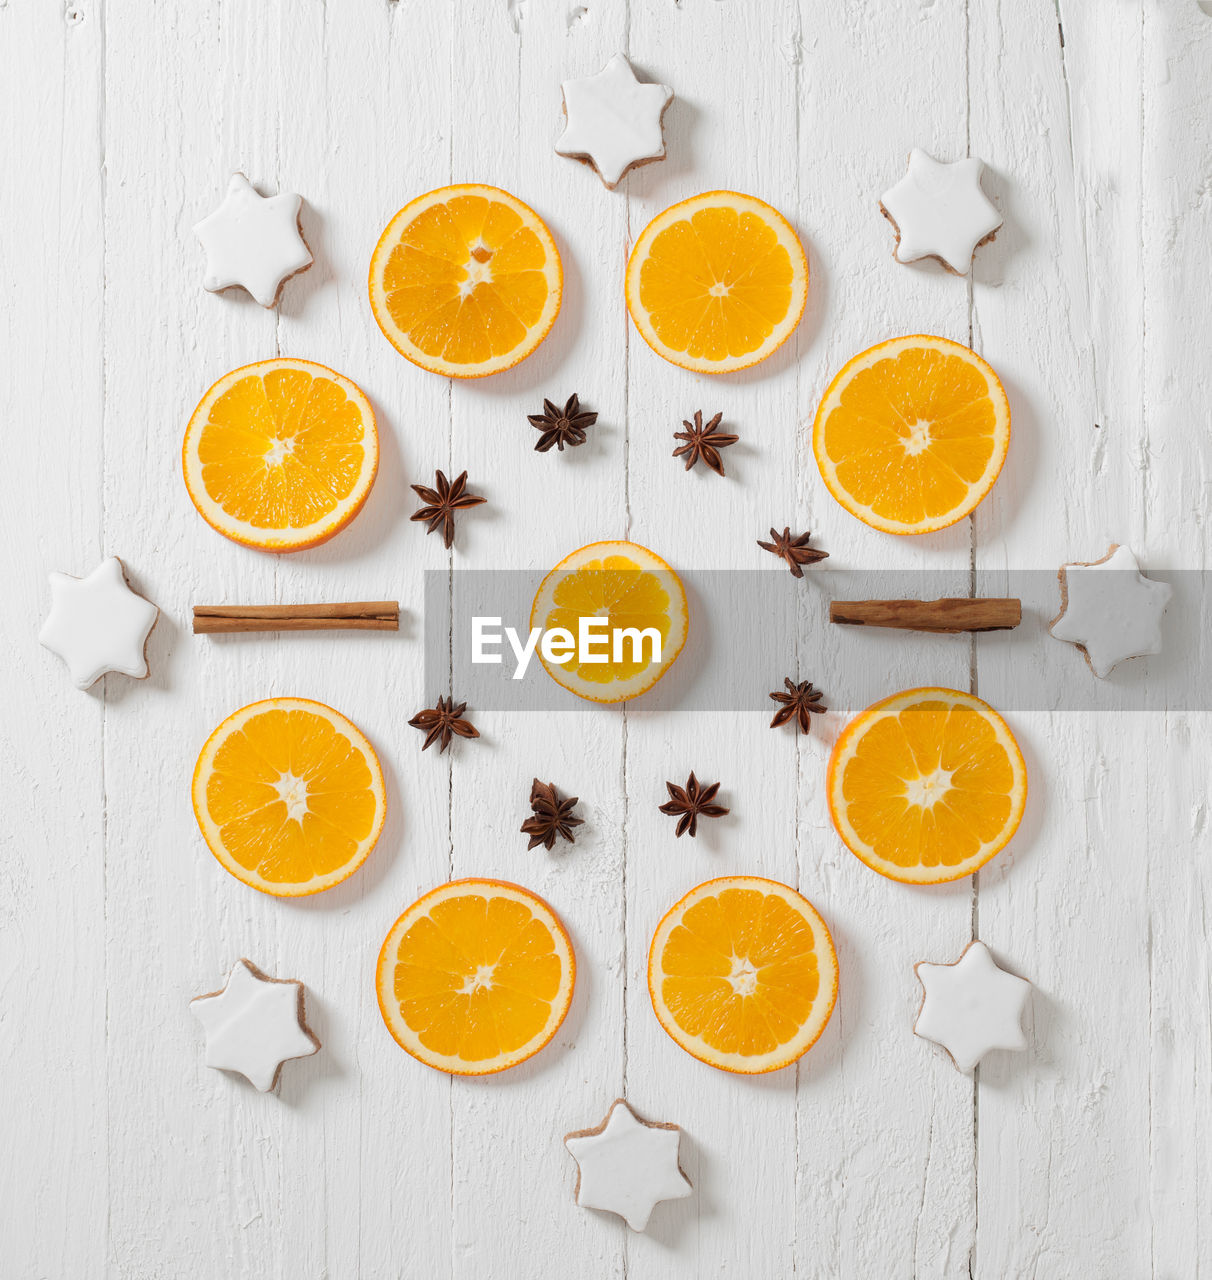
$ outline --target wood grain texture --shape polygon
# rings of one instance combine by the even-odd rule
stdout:
[[[0,839],[0,1075],[11,1095],[0,1187],[6,1277],[386,1277],[978,1277],[1200,1277],[1212,1268],[1207,1162],[1212,1133],[1207,716],[1183,709],[1131,714],[1050,710],[1027,697],[997,636],[889,636],[827,623],[847,568],[954,572],[978,595],[1007,595],[1012,569],[1052,569],[1126,541],[1150,567],[1204,569],[1207,552],[1212,19],[1196,1],[892,0],[881,6],[801,0],[481,0],[461,8],[402,0],[199,0],[191,5],[0,0],[0,101],[6,181],[0,184],[0,342],[9,358],[0,393],[8,449],[0,545],[11,608],[0,619],[9,680],[0,748],[10,819]],[[446,635],[472,587],[459,569],[542,572],[581,543],[622,536],[644,543],[679,569],[767,572],[791,618],[752,659],[762,681],[813,680],[831,709],[804,735],[768,728],[770,704],[745,712],[687,708],[727,613],[708,612],[691,576],[692,638],[664,688],[622,709],[567,702],[555,713],[467,709],[483,737],[424,755],[408,717],[458,688],[426,679],[425,634]],[[1004,712],[1027,756],[1032,796],[1017,839],[973,881],[926,891],[882,881],[840,846],[822,786],[830,745],[849,716],[887,692],[928,681],[974,691]],[[403,1056],[380,1023],[373,960],[395,917],[425,889],[462,874],[515,879],[547,897],[575,939],[580,978],[570,1017],[543,1054],[495,1080],[448,1079]],[[812,461],[809,430],[822,390],[848,357],[879,340],[921,330],[972,343],[1006,382],[1015,430],[1003,476],[972,519],[932,536],[895,540],[858,524],[829,498]],[[378,849],[360,874],[315,901],[277,902],[238,885],[205,850],[189,807],[188,782],[200,743],[236,707],[273,694],[318,697],[353,718],[381,753],[390,813]],[[204,389],[231,367],[278,354],[324,360],[366,389],[380,425],[380,475],[358,520],[324,547],[276,558],[228,543],[204,525],[186,498],[178,461],[185,422]],[[793,883],[830,922],[841,959],[840,1003],[823,1038],[794,1070],[735,1079],[691,1060],[658,1027],[646,992],[647,945],[660,914],[699,880],[735,872]],[[409,197],[454,180],[507,186],[549,221],[566,268],[563,314],[534,357],[486,383],[448,383],[403,362],[373,325],[364,276],[378,232]],[[713,380],[665,365],[634,335],[621,294],[626,252],[647,221],[671,202],[717,186],[752,192],[790,217],[811,259],[809,308],[793,342],[758,368]],[[35,638],[49,571],[83,572],[114,553],[161,611],[144,683],[115,676],[81,694]],[[215,987],[241,954],[274,976],[302,979],[322,1053],[288,1066],[276,1096],[204,1067],[188,999]],[[974,935],[1035,986],[1028,1054],[990,1056],[972,1081],[910,1030],[919,997],[912,962],[954,959]],[[893,236],[876,203],[916,144],[945,159],[978,154],[1006,223],[967,279],[892,261]],[[563,1134],[596,1123],[620,1094],[647,1117],[679,1123],[693,1197],[658,1208],[646,1234],[576,1205]],[[287,285],[278,311],[203,290],[193,223],[212,209],[237,168],[265,191],[299,190],[314,267]],[[554,155],[562,78],[593,73],[617,50],[677,93],[666,119],[667,156],[608,192],[589,168]],[[356,600],[386,594],[402,602],[399,634],[190,636],[194,600]],[[461,519],[452,551],[409,524],[410,484],[442,467],[490,500]],[[520,827],[535,774],[581,799],[577,844],[528,852]],[[678,842],[660,806],[664,779],[691,771],[721,784],[729,816]],[[575,392],[601,416],[582,448],[539,456],[525,415]],[[698,408],[738,434],[725,479],[672,459],[673,433]],[[832,556],[798,583],[754,545],[772,524],[815,531]],[[1056,600],[1025,598],[1023,626],[1047,675],[1091,681],[1080,654],[1043,634]],[[1143,662],[1115,679],[1149,682]]]
[[[1197,334],[1209,303],[1202,286],[1212,270],[1209,211],[1212,194],[1208,65],[1212,52],[1212,17],[1206,5],[1147,7],[1142,46],[1142,155],[1141,247],[1143,284],[1139,450],[1133,450],[1137,519],[1133,524],[1152,564],[1207,569],[1207,479],[1212,461],[1207,425],[1212,369]],[[1212,1040],[1204,1029],[1212,1024],[1212,969],[1207,912],[1212,890],[1205,767],[1210,737],[1207,716],[1181,711],[1143,725],[1148,794],[1156,801],[1142,812],[1144,847],[1157,855],[1145,858],[1149,956],[1149,1059],[1148,1172],[1152,1260],[1155,1275],[1207,1275],[1212,1257],[1212,1232],[1201,1202],[1207,1194],[1206,1156],[1212,1145]]]
[[[87,574],[111,549],[105,535],[100,477],[104,470],[105,315],[102,145],[98,123],[103,114],[102,27],[72,20],[58,4],[0,7],[0,112],[16,125],[5,130],[5,167],[22,179],[0,183],[0,277],[5,281],[0,326],[4,353],[0,403],[10,439],[26,424],[30,448],[12,451],[4,469],[4,500],[0,505],[0,561],[8,607],[0,611],[6,704],[0,746],[6,828],[0,838],[0,1077],[10,1098],[3,1126],[8,1158],[0,1161],[0,1228],[8,1241],[6,1265],[17,1276],[102,1276],[106,1260],[90,1244],[103,1236],[111,1184],[106,1156],[106,782],[104,748],[111,698],[103,683],[83,694],[74,688],[62,663],[36,643],[39,620],[49,606],[48,571]],[[135,590],[150,590],[152,556],[146,547],[129,551],[126,569]]]

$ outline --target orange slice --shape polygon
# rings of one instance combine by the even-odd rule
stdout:
[[[223,376],[207,391],[189,421],[183,447],[183,471],[189,495],[200,514],[214,529],[235,541],[259,549],[282,552],[306,549],[328,540],[353,519],[364,503],[374,482],[378,463],[378,442],[374,414],[364,393],[350,380],[324,366],[307,361],[277,358],[241,367]]]
[[[631,317],[642,337],[657,354],[678,366],[704,373],[723,373],[746,368],[768,357],[786,341],[799,323],[808,293],[808,263],[793,228],[777,210],[757,198],[730,191],[711,191],[674,205],[653,219],[636,240],[626,271],[626,298]]]
[[[818,467],[831,494],[848,511],[873,528],[896,534],[918,534],[938,530],[967,516],[990,491],[1003,465],[1010,439],[1010,412],[1006,394],[994,370],[980,356],[959,343],[928,335],[913,335],[880,343],[850,360],[830,383],[815,417],[813,445]]]
[[[384,783],[379,761],[368,740],[350,720],[322,703],[300,698],[274,698],[250,704],[226,718],[208,738],[199,756],[193,777],[192,796],[195,815],[208,847],[225,869],[245,884],[274,896],[305,896],[328,889],[348,878],[363,864],[378,839],[385,816]]]
[[[369,279],[371,309],[381,331],[403,356],[423,368],[446,377],[473,378],[504,371],[531,354],[550,331],[560,307],[563,280],[561,259],[547,226],[527,204],[497,187],[474,184],[446,186],[415,199],[398,212],[381,235],[372,257]]]
[[[550,658],[541,643],[538,651],[541,663],[556,682],[584,699],[611,704],[635,698],[653,686],[674,663],[685,642],[688,628],[688,608],[683,585],[671,566],[645,547],[624,541],[588,544],[563,559],[542,581],[532,606],[530,625],[551,634],[562,628],[574,645],[566,642],[561,652],[553,644]],[[553,658],[566,654],[568,661],[560,663]]]
[[[481,1075],[505,1070],[535,1055],[551,1040],[569,1010],[575,981],[575,955],[566,930],[549,905],[535,894],[515,884],[489,879],[463,879],[439,886],[416,901],[394,924],[380,951],[375,981],[381,1015],[393,1037],[407,1052],[433,1068],[460,1075]]]
[[[1020,749],[1004,720],[992,707],[973,695],[944,688],[917,688],[883,699],[865,710],[846,727],[835,744],[828,767],[827,792],[831,818],[844,843],[867,865],[893,880],[917,884],[937,884],[967,876],[983,866],[1008,843],[1022,819],[1027,793],[1026,769]]]
[[[836,1003],[838,987],[837,957],[829,930],[812,904],[785,884],[759,877],[735,876],[710,880],[693,889],[666,913],[652,938],[647,979],[654,1012],[665,1031],[686,1051],[703,1062],[734,1073],[755,1074],[777,1070],[799,1059],[819,1039]]]

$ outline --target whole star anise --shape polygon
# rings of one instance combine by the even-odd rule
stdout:
[[[542,844],[550,851],[554,848],[557,834],[569,843],[573,843],[575,838],[573,828],[583,824],[584,820],[571,814],[578,801],[577,797],[561,799],[553,783],[543,783],[534,778],[529,800],[534,815],[524,821],[519,830],[530,836],[528,850]]]
[[[810,532],[793,536],[789,527],[785,527],[781,536],[775,528],[770,529],[771,542],[758,540],[758,546],[782,558],[787,564],[792,575],[799,579],[803,577],[803,566],[814,564],[828,557],[829,553],[807,546],[811,536]]]
[[[426,505],[420,507],[409,520],[427,522],[427,534],[441,528],[445,547],[451,547],[454,536],[454,517],[456,511],[484,503],[486,498],[466,492],[467,471],[462,472],[453,482],[449,482],[442,470],[436,470],[436,489],[415,484],[411,486]]]
[[[672,799],[658,807],[661,812],[679,818],[674,835],[679,837],[688,832],[692,838],[697,837],[697,821],[699,817],[721,817],[729,813],[729,809],[713,802],[721,784],[717,782],[705,787],[700,784],[692,770],[684,788],[667,781],[666,786]]]
[[[786,677],[784,681],[787,692],[771,692],[768,697],[781,704],[770,723],[771,728],[780,726],[793,720],[797,721],[798,731],[807,734],[810,730],[810,714],[824,714],[828,708],[822,703],[823,693],[815,689],[812,683],[806,681],[797,683]]]
[[[582,410],[577,394],[573,394],[561,409],[548,399],[544,398],[542,414],[528,415],[529,423],[541,432],[535,451],[546,452],[554,445],[562,452],[566,445],[573,447],[583,444],[587,438],[586,429],[596,423],[598,416],[597,412]]]
[[[425,750],[436,741],[440,742],[440,754],[448,748],[454,735],[469,739],[478,738],[480,732],[467,720],[462,718],[467,703],[454,704],[453,699],[440,697],[435,708],[423,710],[409,720],[407,724],[427,734],[421,750]]]
[[[705,465],[722,477],[725,473],[719,450],[734,444],[739,440],[739,436],[717,430],[722,419],[722,413],[717,413],[704,425],[702,411],[696,411],[693,416],[693,422],[682,420],[686,431],[674,433],[675,438],[687,442],[672,452],[674,457],[685,456],[685,470],[691,469],[701,458]]]

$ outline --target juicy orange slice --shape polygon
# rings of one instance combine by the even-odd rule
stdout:
[[[658,556],[639,544],[622,541],[592,543],[568,555],[542,581],[532,606],[530,626],[542,628],[547,633],[566,632],[562,649],[538,650],[541,663],[556,682],[587,700],[614,703],[634,698],[652,687],[674,663],[684,644],[688,628],[688,607],[682,583],[673,569]],[[555,656],[568,656],[562,664]]]
[[[838,984],[837,955],[827,926],[811,903],[783,883],[759,877],[733,876],[705,881],[676,903],[660,921],[649,950],[648,984],[654,1011],[664,1030],[687,1052],[710,1065],[735,1073],[754,1074],[780,1069],[802,1056],[819,1039],[836,1003]]]
[[[398,212],[381,235],[372,257],[369,280],[371,308],[381,331],[403,356],[426,370],[449,377],[473,378],[504,371],[531,354],[550,331],[560,307],[563,281],[561,261],[549,229],[531,208],[509,193],[491,186],[468,184],[444,187],[417,198]]]
[[[770,356],[794,332],[804,309],[808,285],[808,263],[794,229],[778,211],[757,198],[729,191],[710,191],[670,207],[647,224],[632,250],[626,274],[626,303],[639,333],[656,353],[674,364],[703,373],[722,373],[746,368]]]
[[[225,869],[247,885],[274,896],[303,896],[329,889],[349,877],[363,864],[379,837],[385,814],[384,783],[379,761],[368,740],[349,719],[320,702],[296,698],[276,698],[250,704],[225,719],[208,738],[198,758],[192,785],[193,809],[206,844]]]
[[[183,470],[188,493],[201,516],[220,533],[249,547],[282,552],[304,549],[326,541],[352,520],[364,504],[375,478],[378,462],[378,439],[373,411],[363,392],[348,379],[324,366],[307,361],[279,358],[244,366],[225,375],[207,391],[189,421],[183,447]]]
[[[395,922],[379,953],[376,980],[379,1008],[389,1031],[402,1048],[427,1065],[458,1075],[480,1075],[505,1070],[537,1054],[554,1036],[570,1006],[575,980],[575,955],[565,928],[546,902],[521,886],[489,879],[464,879],[444,884],[420,898]]]
[[[881,700],[865,710],[846,727],[835,744],[828,767],[827,792],[832,820],[844,843],[867,865],[891,879],[907,883],[937,884],[972,874],[1007,845],[1021,821],[1027,794],[1026,768],[1019,747],[1004,720],[992,707],[973,695],[943,688],[917,688]]]
[[[1010,413],[1006,394],[995,372],[980,356],[959,343],[928,335],[913,335],[880,343],[850,360],[830,383],[815,417],[813,444],[818,467],[831,494],[847,510],[872,527],[895,534],[918,534],[938,530],[968,515],[992,488],[1004,462],[1010,438]]]

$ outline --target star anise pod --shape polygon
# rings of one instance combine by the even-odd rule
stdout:
[[[584,820],[571,814],[578,801],[577,797],[561,799],[553,783],[543,783],[534,778],[529,800],[534,815],[524,821],[519,830],[530,836],[528,850],[542,844],[550,851],[554,848],[557,834],[569,843],[573,843],[575,838],[573,828],[583,824]]]
[[[486,498],[466,492],[467,471],[462,472],[453,482],[449,482],[443,471],[437,470],[436,475],[436,488],[413,484],[411,488],[418,494],[425,504],[409,518],[413,521],[424,521],[428,523],[427,534],[441,528],[445,547],[451,547],[454,536],[454,517],[457,510],[468,508],[486,502]]]
[[[810,714],[824,714],[828,708],[822,703],[823,693],[806,681],[796,684],[788,677],[784,681],[787,692],[771,692],[768,697],[781,704],[770,724],[771,728],[778,727],[793,720],[797,720],[798,730],[806,734],[810,732]]]
[[[697,834],[697,821],[699,817],[721,817],[729,813],[729,809],[713,802],[721,784],[717,782],[705,787],[700,784],[692,770],[684,788],[667,781],[666,785],[671,799],[659,807],[661,812],[679,818],[675,833],[678,838],[688,832],[693,839]]]
[[[436,741],[440,742],[440,754],[448,748],[454,735],[469,739],[478,738],[480,732],[467,720],[462,718],[467,703],[454,704],[453,699],[440,697],[435,708],[423,710],[409,720],[407,724],[427,734],[421,750],[425,750]]]
[[[587,438],[586,429],[596,423],[598,416],[597,412],[582,410],[577,394],[573,394],[561,409],[548,399],[544,398],[542,414],[528,415],[529,423],[542,433],[534,451],[546,452],[554,445],[562,452],[566,445],[573,447],[583,444]]]
[[[812,565],[828,557],[829,553],[807,546],[812,533],[793,536],[789,527],[785,527],[781,535],[772,527],[770,531],[771,542],[758,540],[759,546],[785,560],[793,577],[803,578],[803,565]]]
[[[673,433],[675,438],[687,442],[673,451],[673,457],[685,456],[685,470],[691,469],[701,458],[705,465],[722,477],[725,473],[719,450],[739,441],[739,436],[717,430],[722,419],[722,413],[717,413],[704,425],[702,411],[696,411],[693,416],[693,422],[682,420],[686,431]]]

